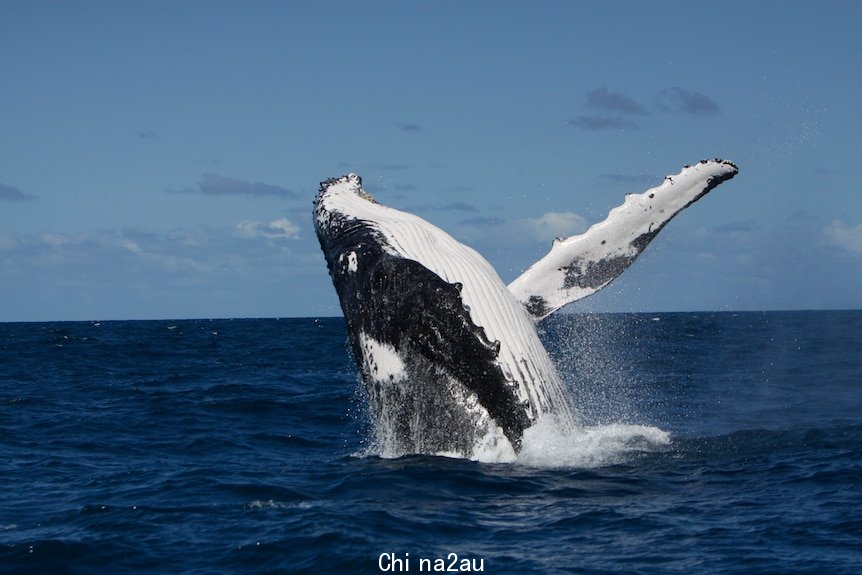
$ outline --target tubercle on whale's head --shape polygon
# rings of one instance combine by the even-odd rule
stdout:
[[[351,227],[348,222],[356,222],[362,220],[369,207],[377,207],[381,205],[362,188],[362,178],[353,172],[339,177],[328,179],[320,183],[319,191],[314,200],[314,221],[317,234],[321,240],[326,236],[339,235]]]
[[[353,172],[340,177],[328,179],[320,183],[319,192],[315,204],[319,203],[322,197],[331,193],[343,193],[354,194],[359,197],[372,203],[378,203],[371,195],[362,188],[362,178]]]

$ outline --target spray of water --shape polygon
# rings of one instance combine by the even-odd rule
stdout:
[[[490,421],[482,421],[476,428],[476,435],[469,458],[480,462],[511,463],[544,468],[593,468],[623,463],[638,454],[663,450],[672,442],[668,433],[649,424],[647,417],[638,410],[644,393],[632,364],[632,334],[628,333],[631,317],[600,314],[559,315],[544,326],[540,334],[570,392],[575,410],[575,420],[546,415],[525,431],[520,452],[516,453],[501,431]],[[382,418],[378,421],[370,421],[368,446],[362,455],[373,455],[385,458],[395,458],[406,455],[393,438],[397,435],[391,421]],[[438,451],[433,455],[464,458],[464,452]],[[468,401],[463,407],[467,413],[471,406]]]
[[[578,424],[574,426],[562,425],[552,417],[543,418],[526,431],[517,462],[528,466],[592,468],[623,463],[637,454],[662,450],[671,443],[669,433],[649,424],[648,414],[641,412],[645,390],[633,367],[639,347],[631,345],[636,337],[631,331],[632,322],[637,320],[630,316],[582,313],[554,317],[543,329],[540,334],[569,390],[576,409]]]

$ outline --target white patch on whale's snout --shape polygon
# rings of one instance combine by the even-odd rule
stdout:
[[[363,356],[363,365],[368,366],[369,374],[373,380],[380,382],[397,382],[406,378],[406,372],[404,364],[396,349],[390,344],[378,341],[364,333],[359,332],[359,341]]]
[[[348,273],[355,273],[358,269],[358,261],[357,257],[356,252],[350,252],[347,254],[342,254],[339,258],[339,264],[344,265],[344,261],[347,260],[346,269]]]

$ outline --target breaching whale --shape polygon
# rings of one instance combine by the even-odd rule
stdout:
[[[597,292],[625,270],[674,216],[739,171],[732,162],[716,159],[700,161],[643,193],[626,195],[625,202],[583,234],[555,240],[549,252],[506,287],[491,265],[479,253],[417,216],[384,206],[363,190],[360,176],[350,174],[322,182],[314,204],[314,225],[346,322],[349,342],[368,397],[377,448],[385,457],[412,454],[447,454],[471,459],[488,452],[511,458],[520,450],[524,431],[548,415],[563,427],[577,425],[575,412],[558,374],[538,336],[537,322],[567,304]]]

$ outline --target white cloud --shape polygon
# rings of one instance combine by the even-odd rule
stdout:
[[[0,320],[160,317],[235,317],[301,314],[303,304],[283,299],[284,290],[294,290],[328,306],[337,301],[330,286],[325,263],[314,236],[304,232],[288,217],[244,224],[244,232],[260,239],[252,241],[240,236],[240,227],[156,230],[136,228],[118,228],[77,233],[17,234],[0,230],[0,301],[16,302],[0,309]],[[337,312],[337,308],[327,307],[327,316]]]
[[[41,242],[54,248],[58,248],[73,243],[74,240],[61,234],[45,232],[41,234],[39,238]]]
[[[243,238],[251,239],[260,238],[273,240],[276,239],[298,239],[300,230],[298,226],[286,218],[280,218],[273,221],[268,224],[264,222],[249,220],[245,220],[237,224],[235,228],[236,235]]]
[[[136,242],[132,240],[124,239],[119,243],[122,247],[131,252],[137,254],[143,254],[144,252]]]
[[[0,250],[11,250],[15,248],[18,242],[14,236],[5,232],[0,231]]]
[[[588,227],[586,220],[579,215],[572,212],[548,212],[536,218],[524,218],[508,220],[493,218],[478,217],[465,220],[460,223],[458,229],[460,238],[469,242],[482,243],[487,242],[496,243],[517,241],[520,245],[527,238],[542,243],[547,243],[557,238],[566,237],[584,232]]]
[[[581,233],[587,229],[587,224],[584,218],[572,212],[548,212],[537,218],[526,218],[522,220],[518,220],[518,225],[527,231],[531,236],[540,241],[550,241],[559,237],[567,237],[577,233]]]
[[[638,124],[631,119],[619,116],[597,114],[595,115],[580,115],[567,123],[574,127],[584,129],[589,131],[616,130],[638,129]]]
[[[828,243],[843,249],[851,253],[862,255],[862,223],[855,226],[848,225],[840,221],[836,220],[824,228],[824,234]]]
[[[297,238],[299,233],[299,227],[295,224],[285,218],[280,218],[270,223],[270,229],[277,230],[281,232],[278,237],[282,237]]]

